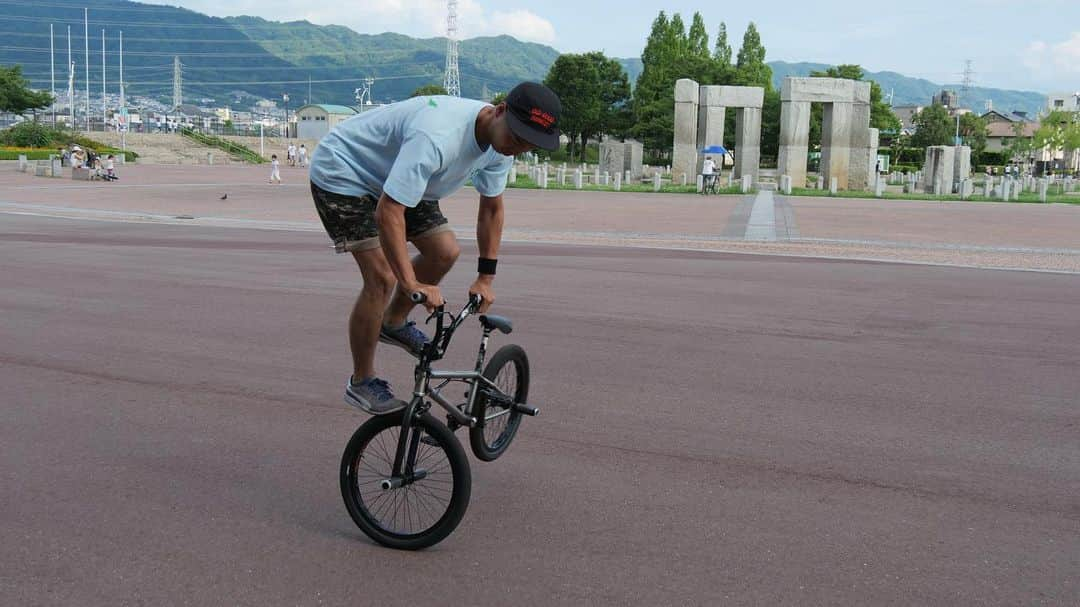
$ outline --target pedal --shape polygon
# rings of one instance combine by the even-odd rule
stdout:
[[[538,415],[540,411],[539,408],[533,407],[529,405],[522,403],[514,403],[512,406],[513,410],[518,413],[534,417]]]

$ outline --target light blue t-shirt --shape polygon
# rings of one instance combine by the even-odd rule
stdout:
[[[440,200],[460,189],[470,179],[480,195],[492,197],[504,192],[512,158],[498,153],[491,145],[482,150],[475,137],[475,119],[486,102],[447,96],[422,96],[367,111],[343,121],[321,140],[312,157],[310,171],[310,180],[325,191],[352,196],[372,195],[377,198],[383,192],[406,207],[414,207],[422,200]]]

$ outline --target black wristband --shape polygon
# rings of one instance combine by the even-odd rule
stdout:
[[[493,259],[480,257],[478,260],[478,274],[485,275],[495,275],[496,273],[497,259]]]

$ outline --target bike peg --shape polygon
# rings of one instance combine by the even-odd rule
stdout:
[[[419,291],[415,291],[410,293],[409,297],[412,302],[418,304],[424,303],[427,299],[424,293]]]

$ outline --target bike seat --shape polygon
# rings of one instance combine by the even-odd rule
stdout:
[[[484,328],[488,330],[497,329],[504,334],[509,334],[512,330],[512,324],[509,319],[501,316],[493,315],[480,315],[479,319]]]

